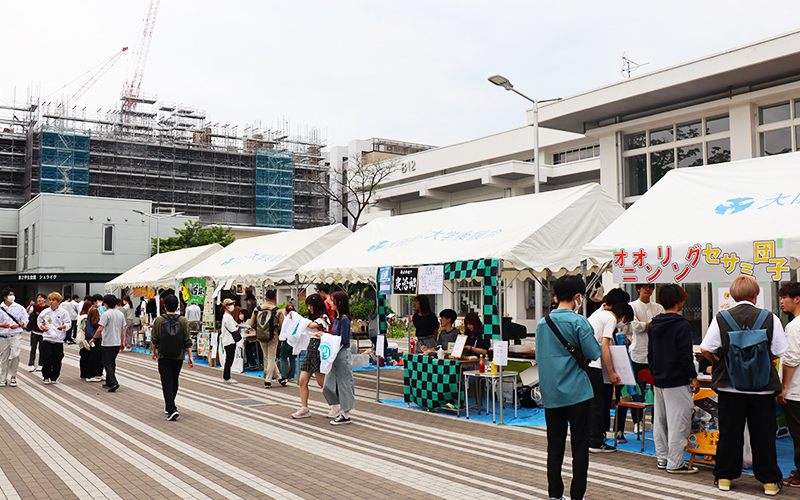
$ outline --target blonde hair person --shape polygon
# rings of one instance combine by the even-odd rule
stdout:
[[[53,292],[48,295],[49,307],[41,312],[36,320],[43,335],[40,356],[42,366],[43,384],[55,384],[60,375],[63,357],[63,347],[67,331],[71,325],[71,321],[68,312],[59,307],[63,296],[57,292]]]
[[[737,302],[748,300],[758,296],[760,292],[760,287],[757,281],[752,277],[743,275],[736,278],[731,284],[729,291],[732,298]]]

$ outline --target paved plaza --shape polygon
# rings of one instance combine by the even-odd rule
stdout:
[[[351,425],[332,426],[324,415],[329,410],[318,387],[312,387],[310,406],[314,416],[294,421],[289,415],[300,406],[297,385],[264,389],[262,379],[238,374],[239,385],[222,385],[221,370],[200,365],[183,369],[177,404],[182,416],[175,422],[166,421],[155,361],[145,354],[122,352],[117,361],[120,390],[109,394],[96,383],[86,383],[78,378],[78,347],[66,345],[63,371],[57,385],[43,386],[40,372],[29,373],[20,367],[19,386],[0,388],[2,459],[0,466],[0,497],[10,499],[160,499],[164,498],[273,499],[510,499],[547,498],[545,428],[499,426],[375,403],[375,372],[356,372],[356,407]],[[672,476],[656,469],[653,457],[621,451],[612,454],[591,455],[587,500],[763,498],[761,487],[752,476],[744,475],[729,493],[718,492],[708,467],[693,476]],[[402,370],[381,371],[381,398],[402,398]],[[795,492],[784,490],[781,495],[788,497]],[[21,359],[27,359],[27,349],[23,349]]]

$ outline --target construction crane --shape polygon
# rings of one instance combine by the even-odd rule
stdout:
[[[136,61],[132,77],[130,81],[125,83],[123,90],[123,100],[122,111],[133,111],[136,107],[136,98],[138,98],[144,70],[159,6],[161,0],[150,0],[145,20],[143,24],[143,29],[136,48]]]
[[[121,51],[118,52],[103,62],[97,72],[72,95],[70,99],[70,103],[74,104],[77,100],[89,90],[95,82],[107,72],[119,59],[128,49],[128,47],[123,47]]]

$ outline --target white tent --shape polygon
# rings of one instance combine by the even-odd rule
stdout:
[[[800,199],[800,153],[791,153],[771,157],[745,160],[710,166],[672,170],[660,180],[621,216],[584,247],[582,256],[595,265],[611,261],[614,250],[620,247],[691,244],[710,241],[723,242],[739,241],[750,242],[766,239],[781,239],[784,246],[788,245],[791,268],[797,268],[800,263]]]
[[[223,249],[222,245],[215,244],[183,249],[158,254],[153,256],[114,279],[105,285],[117,288],[149,287],[154,288],[174,288],[174,281],[177,274],[199,263]]]
[[[464,205],[426,212],[376,219],[298,270],[298,274],[307,281],[318,280],[329,282],[373,282],[379,266],[422,265],[483,258],[503,259],[503,274],[511,279],[521,270],[520,278],[546,274],[547,270],[558,276],[580,267],[580,249],[624,211],[598,184],[592,183],[576,187]]]
[[[218,282],[227,279],[234,279],[236,283],[246,286],[293,282],[298,268],[353,233],[341,224],[328,226],[284,232],[238,240],[218,253],[180,274],[177,279],[182,279],[194,277],[211,279]]]

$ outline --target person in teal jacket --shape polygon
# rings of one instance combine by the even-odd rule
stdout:
[[[548,493],[551,498],[561,499],[564,491],[564,484],[561,475],[568,425],[570,429],[573,471],[570,495],[571,499],[582,499],[586,490],[589,458],[589,437],[590,403],[594,395],[589,377],[551,329],[544,318],[537,325],[536,346],[536,356],[539,369],[541,394],[544,405],[547,429],[547,461]],[[570,345],[580,348],[587,359],[595,360],[601,357],[601,347],[594,336],[594,329],[586,318],[576,313],[581,307],[585,290],[585,283],[581,277],[567,275],[558,279],[553,287],[559,306],[549,314],[550,318],[565,339]]]

